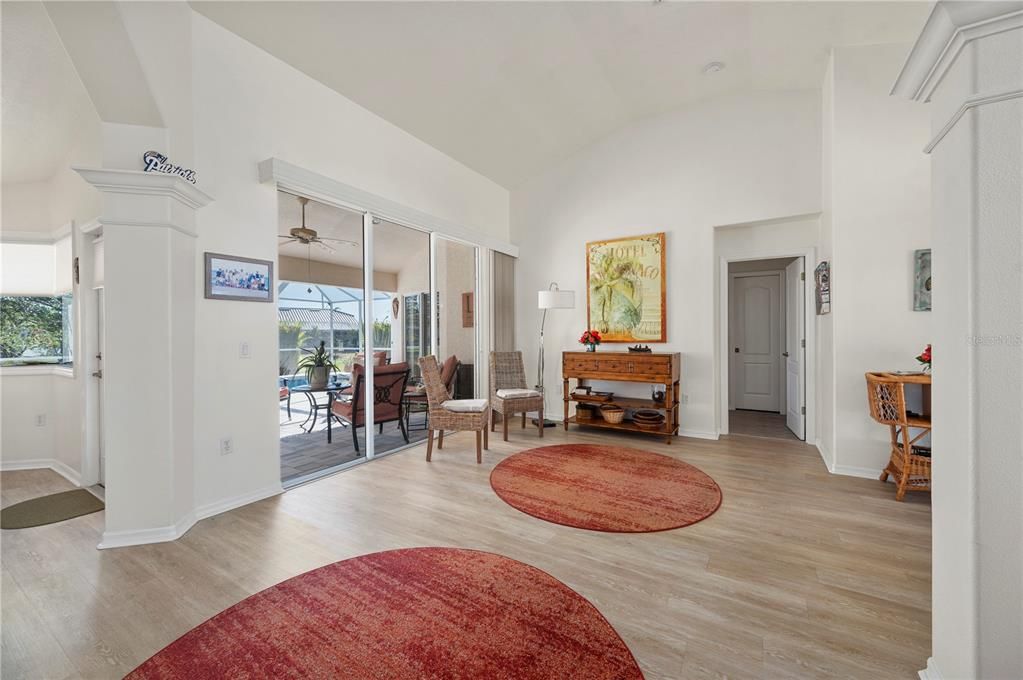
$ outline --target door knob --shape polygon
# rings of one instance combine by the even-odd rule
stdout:
[[[92,376],[97,378],[102,379],[103,375],[102,374],[102,370],[98,370],[94,372],[93,371]]]
[[[740,353],[740,349],[739,347],[735,347],[734,349],[734,353]]]
[[[782,356],[787,358],[787,357],[791,356],[790,355],[787,351],[782,353]]]

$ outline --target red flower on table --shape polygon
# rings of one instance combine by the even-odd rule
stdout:
[[[590,345],[596,345],[601,343],[601,337],[599,331],[593,329],[585,331],[579,339],[579,344]]]

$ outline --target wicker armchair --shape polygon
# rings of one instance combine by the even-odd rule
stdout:
[[[930,491],[931,463],[929,451],[913,445],[930,432],[931,422],[929,417],[907,413],[903,383],[877,373],[866,373],[867,390],[871,416],[875,421],[890,426],[890,460],[880,476],[880,481],[886,481],[891,474],[897,485],[896,500],[903,501],[906,491]],[[920,431],[914,437],[911,429]]]
[[[508,424],[511,417],[521,412],[523,429],[526,424],[526,416],[528,412],[537,412],[539,437],[544,437],[544,399],[541,392],[527,388],[524,366],[521,352],[490,352],[491,430],[496,430],[496,414],[500,413],[502,417],[504,441],[508,441]]]
[[[451,399],[442,380],[436,358],[431,355],[418,359],[427,394],[429,427],[426,460],[430,461],[432,457],[435,430],[438,434],[438,449],[442,449],[445,430],[458,431],[476,431],[476,451],[478,464],[482,462],[482,450],[489,448],[487,425],[490,415],[490,403],[484,399],[469,399],[457,400]]]

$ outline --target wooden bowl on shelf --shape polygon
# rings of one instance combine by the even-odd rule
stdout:
[[[613,424],[619,424],[623,422],[625,414],[625,410],[618,406],[607,404],[600,407],[600,411],[601,415],[606,422]]]

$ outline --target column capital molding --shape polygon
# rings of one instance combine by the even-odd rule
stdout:
[[[193,209],[201,208],[215,200],[196,186],[176,175],[129,170],[89,168],[72,165],[73,170],[79,174],[85,181],[104,192],[170,197]]]
[[[195,225],[195,211],[209,204],[213,198],[191,183],[176,175],[129,170],[103,169],[72,166],[73,170],[103,194],[103,209],[97,221],[100,225],[171,229],[192,237],[197,236]]]
[[[1023,2],[1016,0],[1009,1],[989,0],[973,2],[951,2],[944,0],[935,5],[891,90],[891,94],[926,103],[930,101],[935,91],[967,45],[976,40],[1010,30],[1023,29]]]

